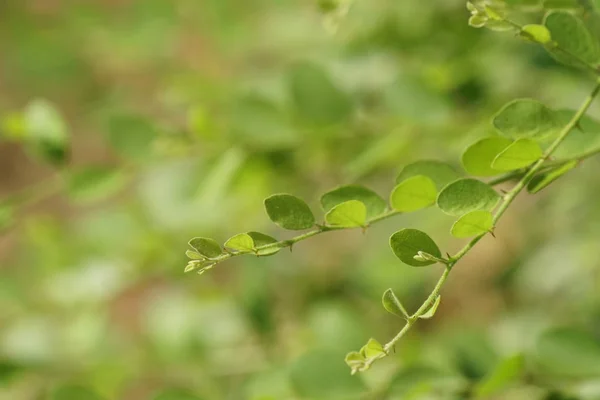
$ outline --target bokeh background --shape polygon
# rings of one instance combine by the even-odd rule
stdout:
[[[453,221],[434,208],[386,221],[367,230],[327,233],[270,258],[238,257],[203,275],[184,274],[186,242],[193,236],[213,237],[222,243],[235,233],[256,229],[280,238],[290,237],[268,220],[261,201],[271,193],[288,192],[306,199],[316,212],[320,194],[342,183],[362,183],[387,196],[401,167],[421,158],[445,160],[457,166],[463,148],[490,131],[489,116],[514,97],[533,97],[555,107],[577,107],[589,90],[591,79],[578,71],[556,64],[542,49],[506,34],[470,28],[463,0],[355,0],[346,17],[324,16],[316,1],[297,0],[3,0],[0,6],[0,400],[173,399],[183,400],[420,399],[600,399],[600,206],[600,160],[590,159],[558,183],[535,196],[522,195],[496,229],[496,239],[487,236],[452,272],[435,319],[418,324],[390,356],[363,374],[351,376],[342,358],[374,337],[385,343],[399,330],[403,322],[384,311],[379,300],[384,290],[392,287],[410,310],[421,304],[440,273],[439,267],[411,268],[397,260],[386,243],[391,232],[409,226],[427,231],[449,253],[462,245],[447,232]],[[27,138],[32,123],[56,134],[40,145]],[[531,7],[522,20],[540,22],[540,8]],[[61,153],[61,146],[70,148],[68,158]],[[590,111],[600,117],[600,103]]]

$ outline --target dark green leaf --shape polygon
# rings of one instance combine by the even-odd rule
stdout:
[[[540,191],[548,186],[573,169],[578,165],[578,161],[571,161],[561,166],[539,175],[535,176],[528,185],[527,189],[530,193],[534,194]]]
[[[409,212],[418,210],[429,206],[435,203],[437,192],[435,183],[429,177],[422,175],[417,175],[400,182],[393,190],[390,197],[390,203],[393,209],[403,212]]]
[[[449,183],[460,178],[460,175],[454,168],[447,164],[439,161],[429,160],[423,160],[421,161],[417,161],[406,166],[405,166],[396,179],[396,183],[400,183],[407,179],[418,175],[422,175],[427,177],[434,181],[438,190],[440,190]]]
[[[492,176],[500,174],[501,172],[491,167],[492,163],[498,154],[508,147],[512,142],[510,139],[501,137],[488,137],[480,140],[468,148],[463,154],[462,159],[462,163],[466,171],[470,174],[477,176]]]
[[[492,164],[492,168],[502,171],[510,171],[522,168],[530,165],[541,158],[543,154],[541,149],[537,142],[530,139],[519,139],[513,143],[500,153],[497,155]]]
[[[543,25],[535,24],[524,25],[520,32],[520,36],[525,39],[538,43],[543,44],[547,44],[552,40],[550,31]]]
[[[220,245],[213,239],[200,237],[196,237],[189,241],[189,245],[194,249],[200,254],[205,257],[209,258],[213,258],[217,257],[222,254],[222,249]]]
[[[275,243],[277,242],[277,239],[265,234],[258,232],[247,232],[248,235],[253,239],[255,247],[259,247]],[[262,256],[267,256],[275,254],[280,251],[280,247],[271,247],[266,249],[260,250],[257,251],[257,255]]]
[[[315,217],[307,204],[301,199],[292,195],[286,194],[278,194],[268,197],[264,202],[266,211],[270,219],[282,228],[290,230],[302,230],[310,228],[315,225]]]
[[[435,242],[424,232],[414,229],[403,229],[393,234],[390,238],[390,246],[397,257],[403,262],[411,266],[420,267],[430,265],[436,263],[433,261],[418,261],[413,258],[421,251],[430,254],[441,259],[441,253]]]
[[[386,210],[386,201],[373,191],[365,187],[358,185],[345,185],[332,190],[324,194],[321,198],[321,204],[325,212],[329,211],[338,204],[351,200],[357,200],[361,202],[366,206],[368,220],[381,214]]]
[[[576,16],[568,12],[562,11],[551,11],[546,16],[544,20],[544,24],[550,32],[552,37],[552,43],[546,46],[549,53],[558,61],[565,64],[580,67],[585,63],[596,65],[600,60],[600,48],[598,43],[582,21]]]
[[[438,196],[437,201],[438,207],[447,214],[455,216],[461,216],[475,210],[484,210],[491,211],[498,204],[500,197],[494,189],[485,183],[475,179],[465,178],[454,182],[445,187]]]
[[[361,227],[366,225],[366,213],[367,213],[365,205],[361,202],[356,200],[351,200],[339,204],[332,208],[325,216],[326,223],[331,226],[351,228],[352,227]]]
[[[107,132],[109,142],[119,154],[125,157],[138,160],[144,159],[150,156],[153,152],[152,146],[158,134],[156,128],[146,119],[140,116],[130,115],[113,116],[109,121]]]

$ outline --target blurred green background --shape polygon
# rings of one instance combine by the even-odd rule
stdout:
[[[391,232],[410,226],[428,231],[445,251],[453,252],[463,244],[447,233],[453,220],[433,209],[378,223],[364,235],[357,231],[327,233],[270,258],[238,257],[201,276],[184,274],[186,242],[193,236],[212,237],[222,242],[235,233],[256,229],[280,238],[290,237],[267,220],[261,201],[271,193],[288,192],[304,198],[317,211],[319,194],[342,183],[363,183],[385,196],[402,166],[424,157],[457,163],[463,148],[491,130],[489,116],[514,97],[534,97],[554,107],[577,107],[590,87],[589,77],[555,63],[542,49],[505,34],[470,28],[463,0],[355,0],[347,15],[337,21],[321,13],[316,2],[303,0],[5,0],[0,2],[0,375],[0,400],[157,399],[166,400],[441,399],[600,399],[600,262],[598,258],[600,160],[592,159],[537,196],[522,195],[497,229],[496,238],[486,237],[452,273],[436,317],[417,325],[390,356],[363,374],[350,376],[343,356],[375,337],[383,343],[395,335],[403,323],[384,311],[379,302],[384,289],[393,288],[411,310],[420,305],[440,273],[439,267],[411,268],[397,260],[386,243]],[[50,135],[30,144],[24,133],[37,123],[50,128]],[[533,6],[522,20],[539,23],[542,13]],[[71,151],[66,162],[60,149],[66,142]],[[590,111],[600,117],[598,103]]]

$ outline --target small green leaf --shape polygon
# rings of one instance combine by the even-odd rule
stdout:
[[[473,15],[468,19],[468,24],[472,27],[477,28],[481,28],[485,26],[487,21],[488,21],[488,17],[484,15]]]
[[[462,176],[458,173],[454,168],[447,164],[439,161],[429,160],[421,160],[405,166],[396,179],[396,183],[400,183],[414,176],[422,175],[427,177],[434,181],[439,191],[441,189],[449,183],[458,179]]]
[[[431,306],[425,313],[420,316],[419,317],[419,318],[424,319],[428,319],[432,318],[435,314],[438,308],[441,301],[441,297],[442,296],[438,295]]]
[[[573,169],[578,165],[578,161],[571,161],[557,168],[551,170],[542,174],[535,176],[528,185],[527,188],[528,191],[533,194],[537,193],[548,186]]]
[[[359,352],[351,352],[346,355],[345,360],[346,364],[351,368],[351,374],[354,375],[355,373],[364,369],[366,361],[365,357]]]
[[[550,31],[543,25],[537,24],[530,24],[522,27],[520,34],[521,37],[527,40],[542,44],[548,44],[552,39]]]
[[[490,373],[481,380],[476,386],[474,390],[477,398],[487,398],[496,394],[508,388],[519,381],[524,372],[525,366],[525,360],[523,356],[519,354],[505,359],[499,362]]]
[[[301,199],[292,195],[286,194],[276,194],[267,198],[264,202],[267,214],[272,221],[279,226],[285,229],[292,230],[301,230],[308,229],[315,225],[315,217],[307,204]]]
[[[493,125],[501,135],[513,139],[529,138],[531,139],[542,140],[556,133],[562,127],[557,121],[553,111],[541,103],[531,99],[517,99],[506,104],[493,118]]]
[[[192,250],[191,250],[186,250],[186,256],[192,260],[203,260],[206,258],[197,252]]]
[[[251,231],[247,233],[252,239],[254,243],[255,247],[259,247],[279,242],[278,240],[268,235],[258,232]],[[267,256],[274,255],[282,249],[278,247],[270,247],[266,249],[255,250],[258,256]]]
[[[384,199],[372,190],[360,185],[343,185],[326,193],[322,196],[320,201],[324,211],[327,212],[337,205],[350,200],[357,200],[363,203],[366,207],[368,220],[382,214],[385,210],[387,205]]]
[[[82,386],[76,385],[65,385],[53,390],[49,398],[51,400],[101,400],[100,396],[88,389]]]
[[[466,171],[470,174],[477,176],[492,176],[497,175],[501,172],[491,167],[492,163],[498,154],[508,147],[512,142],[510,139],[501,137],[489,137],[480,140],[468,148],[462,155],[462,163]]]
[[[493,216],[489,211],[481,210],[475,210],[464,215],[454,223],[451,229],[451,234],[455,237],[460,238],[464,238],[481,235],[492,230],[493,226]]]
[[[584,332],[570,328],[561,328],[548,331],[541,336],[537,343],[537,360],[542,371],[555,375],[560,375],[568,377],[596,377],[600,375],[600,344],[598,338]]]
[[[91,166],[71,172],[69,179],[69,194],[72,200],[83,202],[91,202],[100,200],[108,197],[116,193],[123,188],[126,182],[126,177],[123,171],[115,168],[102,166]]]
[[[544,20],[544,24],[551,34],[553,42],[546,47],[547,51],[558,61],[565,64],[578,67],[583,65],[581,61],[594,65],[600,61],[600,46],[581,19],[571,13],[564,11],[551,11],[546,16]]]
[[[494,160],[492,164],[492,168],[502,171],[510,171],[522,168],[528,166],[541,158],[543,154],[541,149],[538,143],[530,139],[519,139],[513,143],[500,153]]]
[[[466,178],[454,182],[445,187],[438,196],[437,201],[438,207],[447,214],[455,216],[461,216],[475,210],[484,210],[491,211],[498,204],[500,197],[496,191],[490,186],[485,183],[475,179]]]
[[[39,155],[48,162],[59,165],[66,162],[69,154],[70,142],[70,138],[66,124],[59,112],[51,103],[45,100],[38,99],[29,103],[24,112],[24,120],[27,138],[32,144]]]
[[[376,339],[370,338],[366,345],[362,347],[360,352],[367,360],[381,358],[386,356],[386,353],[382,345]]]
[[[227,240],[224,245],[226,248],[242,252],[251,252],[255,246],[255,244],[252,238],[249,234],[245,233],[241,233],[234,236]]]
[[[406,310],[391,288],[385,291],[382,298],[382,302],[384,309],[390,313],[406,319],[406,318],[410,317],[409,316]]]
[[[189,245],[201,255],[207,258],[213,258],[217,257],[222,254],[222,249],[220,245],[213,239],[200,237],[196,237],[189,241]]]
[[[434,204],[437,196],[437,191],[435,183],[431,179],[426,176],[418,175],[407,179],[398,184],[391,193],[390,202],[393,209],[403,212],[409,212],[418,210]]]
[[[403,229],[393,234],[390,238],[390,246],[397,257],[403,262],[411,266],[420,267],[434,264],[436,262],[430,261],[418,261],[413,258],[421,251],[428,253],[436,257],[442,258],[440,250],[434,241],[424,232],[414,229]]]
[[[325,220],[328,225],[332,226],[349,228],[365,226],[366,222],[366,213],[367,213],[365,205],[361,202],[356,200],[351,200],[337,205],[325,215]]]

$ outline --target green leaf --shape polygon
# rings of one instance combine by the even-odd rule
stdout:
[[[351,368],[351,373],[353,376],[356,372],[364,370],[366,361],[365,357],[359,352],[351,352],[346,355],[345,360],[346,364]]]
[[[186,256],[192,260],[203,260],[206,258],[197,252],[192,250],[191,250],[186,250]]]
[[[57,109],[49,102],[45,100],[38,99],[33,101],[27,105],[23,116],[27,138],[34,147],[35,151],[45,160],[56,165],[64,164],[67,160],[69,154],[70,142],[70,136],[65,122]]]
[[[53,390],[49,398],[51,400],[101,400],[101,397],[92,391],[82,386],[76,385],[65,385]]]
[[[68,177],[69,193],[71,199],[81,202],[92,202],[101,200],[111,196],[123,188],[126,183],[126,177],[123,171],[112,167],[98,166],[90,166],[79,170],[72,171]]]
[[[483,15],[471,15],[468,21],[468,24],[472,27],[477,28],[481,28],[485,26],[488,20],[487,16]]]
[[[289,76],[289,87],[291,94],[292,101],[298,116],[302,121],[317,125],[330,125],[342,123],[348,120],[352,114],[354,108],[350,97],[337,87],[325,71],[320,67],[311,63],[306,62],[297,64],[291,69]]]
[[[419,318],[424,319],[431,319],[435,314],[438,308],[441,301],[441,297],[442,296],[438,295],[431,306],[425,313],[420,316],[419,317]]]
[[[461,216],[475,210],[484,210],[491,211],[498,204],[500,197],[496,191],[490,186],[485,183],[475,179],[466,178],[454,182],[445,187],[438,196],[437,201],[438,207],[447,214],[455,216]]]
[[[530,24],[522,27],[522,28],[519,34],[523,38],[537,43],[544,44],[548,44],[552,39],[550,31],[543,25],[537,24]]]
[[[429,178],[423,175],[418,175],[407,179],[398,184],[391,193],[390,202],[393,209],[403,212],[409,212],[418,210],[434,204],[437,196],[437,191],[435,183]]]
[[[551,11],[546,16],[544,20],[544,24],[551,33],[552,43],[546,46],[547,51],[558,61],[565,64],[578,67],[583,65],[582,61],[594,65],[600,61],[600,46],[581,19],[571,13],[563,11]]]
[[[255,246],[254,241],[250,235],[246,233],[242,233],[234,236],[229,239],[225,242],[224,246],[229,249],[244,252],[251,252]]]
[[[403,229],[393,234],[390,238],[390,246],[396,256],[403,262],[411,266],[420,267],[430,265],[436,263],[433,261],[418,261],[413,258],[421,251],[430,254],[441,259],[441,254],[440,250],[434,241],[424,232],[414,229]]]
[[[576,377],[596,377],[600,375],[600,342],[597,337],[594,337],[584,332],[570,328],[560,328],[548,331],[539,338],[536,348],[537,360],[542,370],[550,374],[575,378]]]
[[[480,140],[468,148],[462,155],[462,163],[466,171],[470,174],[477,176],[492,176],[497,175],[501,172],[491,167],[492,163],[498,154],[508,147],[512,142],[510,139],[501,137],[489,137]]]
[[[458,173],[454,168],[447,164],[439,161],[427,160],[421,160],[405,166],[396,179],[396,184],[415,176],[422,175],[427,177],[434,181],[439,191],[441,189],[449,183],[458,179],[462,176]]]
[[[350,375],[341,360],[342,356],[332,351],[317,351],[305,355],[299,358],[292,366],[290,372],[290,379],[293,387],[298,396],[308,399],[335,399],[339,397],[343,397],[352,399],[357,393],[361,393],[364,389],[364,385],[361,380]]]
[[[493,226],[493,216],[489,211],[481,210],[475,210],[464,215],[457,220],[453,225],[451,229],[451,234],[455,237],[460,238],[464,238],[481,235],[492,230]]]
[[[362,347],[360,352],[366,360],[381,358],[387,356],[382,345],[376,339],[370,338],[366,345]]]
[[[478,398],[488,398],[488,397],[496,394],[518,382],[523,374],[525,369],[525,358],[521,355],[515,355],[499,362],[490,373],[481,380],[476,386],[474,390],[475,394]]]
[[[207,258],[213,258],[217,257],[223,253],[222,249],[220,245],[213,239],[200,237],[196,237],[189,241],[189,245],[201,255]]]
[[[408,318],[409,316],[406,310],[391,288],[385,291],[382,298],[382,302],[384,309],[390,313],[398,316],[404,318]]]
[[[494,160],[492,164],[492,168],[502,171],[510,171],[522,168],[530,165],[541,158],[543,155],[542,151],[538,143],[530,139],[519,139],[513,143],[500,153]]]
[[[358,185],[343,185],[326,193],[322,196],[320,201],[324,211],[327,212],[337,205],[350,200],[357,200],[361,202],[366,206],[367,214],[367,218],[370,219],[380,215],[384,212],[387,206],[386,201],[373,191],[365,187]]]
[[[270,219],[276,224],[284,229],[293,230],[301,230],[308,229],[315,225],[315,217],[307,204],[301,199],[292,195],[286,194],[276,194],[265,199],[264,203],[266,211]]]
[[[493,118],[492,124],[501,135],[512,139],[531,138],[529,139],[543,140],[556,133],[562,127],[557,122],[553,111],[541,103],[531,99],[517,99],[506,104]]]
[[[533,194],[537,193],[548,186],[573,169],[578,165],[578,161],[571,161],[557,168],[551,170],[542,174],[535,176],[529,183],[527,187],[528,191]]]
[[[158,135],[156,128],[145,117],[134,115],[118,115],[110,118],[107,129],[108,141],[119,154],[127,159],[140,160],[146,159],[153,154],[153,144]]]
[[[325,220],[328,225],[339,227],[344,227],[348,228],[366,226],[366,213],[367,213],[365,205],[361,202],[356,200],[351,200],[337,205],[325,215]]]
[[[252,239],[254,243],[255,247],[259,247],[278,242],[278,240],[268,235],[258,232],[251,231],[247,233]],[[282,249],[278,247],[273,247],[265,249],[255,251],[258,256],[267,256],[274,255]]]

